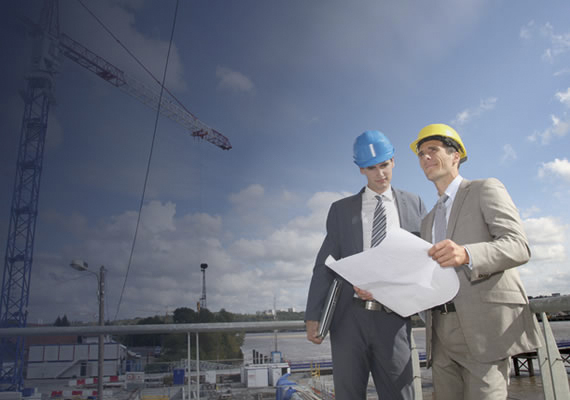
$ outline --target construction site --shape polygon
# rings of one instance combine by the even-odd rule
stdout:
[[[254,183],[227,196],[233,208],[223,217],[240,227],[241,236],[223,230],[219,194],[212,194],[207,187],[227,184],[232,178],[218,182],[220,175],[231,175],[233,166],[228,162],[221,173],[211,173],[212,165],[222,164],[236,152],[228,136],[200,120],[167,84],[168,68],[180,68],[180,55],[172,48],[179,2],[171,16],[158,15],[172,31],[158,33],[148,41],[160,42],[162,53],[145,58],[160,59],[164,74],[160,77],[120,36],[121,25],[110,26],[81,0],[75,5],[117,48],[86,46],[60,23],[65,1],[44,0],[33,3],[36,19],[26,15],[12,23],[24,34],[30,51],[28,67],[21,81],[18,108],[20,123],[14,173],[9,210],[0,302],[0,399],[106,399],[129,400],[221,399],[334,400],[333,371],[329,337],[317,348],[307,342],[304,320],[278,321],[276,295],[289,302],[293,289],[304,292],[307,283],[297,277],[311,270],[291,260],[294,252],[314,254],[311,246],[318,234],[292,239],[291,226],[304,226],[314,219],[304,215],[280,226],[271,234],[256,213],[244,205],[258,198],[269,209],[274,198],[284,198],[295,209],[297,199],[283,188],[279,195],[267,196],[262,186]],[[53,111],[61,103],[75,106],[66,122],[71,126],[84,125],[82,112],[98,115],[100,109],[80,111],[83,103],[75,98],[83,80],[105,84],[82,96],[112,99],[112,108],[144,106],[130,114],[119,108],[113,118],[126,124],[141,118],[153,133],[137,140],[132,132],[123,139],[121,123],[99,129],[112,131],[102,145],[93,137],[80,148],[146,148],[137,153],[139,163],[120,168],[104,159],[94,161],[102,169],[94,171],[91,164],[79,163],[84,155],[70,152],[66,171],[83,170],[76,188],[42,185],[42,175],[50,161],[46,156],[48,129],[56,145],[63,130]],[[570,368],[570,322],[566,321],[570,298],[558,295],[532,304],[543,325],[544,349],[513,357],[509,399],[562,399],[568,392],[568,372]],[[206,275],[209,282],[215,282],[220,312],[226,312],[225,304],[254,307],[251,297],[265,305],[273,295],[273,307],[266,322],[171,323],[140,325],[122,323],[119,316],[168,315],[181,304],[198,313],[209,310]],[[426,368],[425,328],[414,328],[413,353],[415,400],[433,400],[432,372]],[[245,335],[240,360],[200,359],[200,335]],[[188,352],[175,362],[164,356],[162,346],[125,346],[117,338],[125,335],[179,334]],[[162,154],[167,163],[152,168],[153,152],[158,150],[159,121],[166,122],[178,148],[181,140],[191,139],[182,154]],[[52,326],[53,315],[33,310],[34,290],[37,295],[36,307],[46,306],[41,300],[52,299],[62,311],[73,310],[75,319],[70,326]],[[115,198],[80,194],[82,180],[92,180],[95,194],[102,185],[94,176],[121,176],[112,184]],[[57,256],[45,251],[56,237],[48,230],[36,235],[42,219],[67,229]],[[269,252],[252,232],[252,221],[261,221],[256,233],[274,243],[296,243],[298,248]],[[173,175],[180,202],[158,199],[164,177]],[[247,79],[220,66],[217,70],[222,91],[228,75],[236,79],[243,91],[252,90]],[[263,151],[266,166],[275,154],[286,151],[266,138],[256,140],[272,150]],[[266,273],[264,264],[251,255],[278,259],[279,271]],[[41,206],[43,196],[55,198],[68,213]],[[88,218],[72,207],[73,203],[100,207]],[[82,260],[80,250],[118,264]],[[129,63],[126,68],[109,60],[118,54]],[[378,399],[372,380],[368,384],[368,399]],[[336,197],[324,189],[313,201]],[[245,299],[230,290],[234,287],[249,296]],[[174,269],[167,260],[175,257],[180,261]],[[207,56],[196,50],[192,62]],[[180,161],[192,157],[192,170]],[[65,91],[56,90],[61,80],[66,80]],[[122,204],[120,213],[109,205],[114,202]],[[231,255],[247,253],[238,263]],[[200,89],[203,82],[192,82],[192,90]],[[42,239],[44,253],[34,253]],[[151,172],[157,173],[154,186],[150,186]],[[558,319],[550,326],[548,317],[558,315]],[[282,208],[268,214],[286,214]],[[103,222],[103,209],[111,216]],[[233,210],[243,211],[243,215],[233,216]],[[145,209],[148,220],[140,218]],[[261,169],[256,164],[246,170]],[[240,263],[250,269],[239,270]],[[224,245],[235,252],[225,252]]]

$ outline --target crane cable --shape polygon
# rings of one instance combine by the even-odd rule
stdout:
[[[197,119],[197,117],[187,109],[183,103],[166,87],[160,81],[131,51],[127,46],[123,44],[119,38],[103,23],[100,18],[96,15],[84,4],[82,0],[77,0],[80,5],[91,15],[112,38],[116,41],[119,46],[123,48],[142,69],[159,85],[170,95],[175,102],[189,114],[193,117]],[[178,6],[178,1],[177,3],[176,9]],[[175,17],[176,20],[176,14]]]
[[[162,98],[165,90],[171,95],[176,101],[178,101],[165,87],[165,82],[168,69],[169,61],[173,40],[178,12],[179,0],[177,0],[175,8],[171,32],[167,54],[164,68],[162,81],[157,80],[154,76],[130,50],[125,46],[121,42],[103,23],[98,17],[89,10],[81,0],[77,0],[118,43],[126,50],[129,55],[135,59],[140,66],[160,85],[160,92],[153,133],[147,164],[142,194],[140,200],[135,231],[132,243],[126,272],[114,319],[116,320],[119,312],[127,282],[131,266],[139,229],[149,175],[155,140],[156,138]]]
[[[116,320],[119,312],[129,273],[131,265],[138,233],[144,201],[147,186],[155,140],[157,132],[159,118],[162,98],[165,88],[165,84],[171,50],[175,29],[178,11],[179,0],[177,0],[176,3],[172,26],[168,49],[164,68],[159,100],[155,120],[153,135],[147,165],[142,195],[140,201],[135,232],[130,252],[129,259],[121,293],[117,306],[117,308],[114,319]]]

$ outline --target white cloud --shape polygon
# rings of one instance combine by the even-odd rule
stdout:
[[[552,125],[545,130],[541,132],[535,132],[531,135],[526,138],[531,142],[536,142],[540,141],[541,145],[546,145],[550,143],[551,139],[554,137],[564,137],[570,130],[570,121],[561,119],[555,115],[551,115]]]
[[[530,39],[533,35],[533,33],[535,29],[535,23],[532,19],[529,23],[521,28],[519,34],[522,39]]]
[[[297,213],[280,223],[268,219],[252,221],[254,225],[267,224],[262,233],[254,226],[239,227],[245,230],[248,236],[238,235],[228,223],[228,218],[202,213],[177,214],[175,202],[150,201],[143,209],[138,237],[118,318],[154,315],[179,307],[194,307],[201,296],[201,263],[208,263],[207,280],[208,307],[214,311],[224,308],[233,312],[253,312],[271,307],[274,295],[284,307],[304,308],[309,283],[315,258],[324,237],[326,215],[331,203],[348,193],[319,192],[313,195],[302,204],[294,203]],[[134,210],[126,212],[94,222],[82,216],[45,213],[42,222],[67,233],[71,239],[66,244],[50,253],[38,254],[34,273],[30,308],[33,312],[30,321],[40,318],[51,320],[64,313],[71,319],[96,320],[96,283],[77,272],[70,271],[68,265],[71,259],[82,258],[92,266],[106,265],[107,271],[107,311],[110,319],[114,318],[130,254],[137,214]],[[254,184],[232,195],[230,201],[237,207],[252,206],[259,209],[259,205],[267,202],[267,197],[296,201],[298,194],[284,191],[277,196],[268,196],[261,185]],[[266,213],[274,214],[274,209],[262,209],[257,211],[263,218]],[[86,297],[90,298],[86,301],[77,301]]]
[[[547,47],[542,55],[542,60],[552,63],[559,56],[569,51],[570,51],[570,33],[563,33],[561,34],[555,33],[553,25],[547,21],[542,27],[537,27],[534,20],[532,20],[520,29],[519,36],[524,40],[528,40],[534,37],[535,33],[538,32],[540,36],[546,39],[549,43],[549,47]]]
[[[540,208],[534,205],[524,210],[521,210],[521,214],[522,218],[528,218],[540,212],[541,210]]]
[[[523,220],[524,227],[531,247],[532,257],[533,261],[553,261],[557,262],[566,260],[566,250],[565,246],[567,226],[560,223],[555,217],[541,217],[539,218],[530,218]]]
[[[158,233],[164,231],[174,231],[175,229],[174,219],[176,211],[175,203],[169,202],[163,205],[160,201],[152,201],[144,206],[142,212],[144,216],[143,225],[150,233]]]
[[[570,88],[568,88],[566,92],[557,92],[555,95],[561,103],[567,106],[568,107],[570,107]]]
[[[141,31],[137,25],[136,10],[144,4],[138,0],[127,0],[123,1],[109,0],[110,1],[89,2],[88,9],[106,26],[104,28],[83,8],[72,2],[66,2],[60,8],[60,16],[62,31],[95,53],[118,67],[132,77],[140,80],[148,85],[156,85],[155,79],[162,80],[169,45],[169,41],[151,37],[152,33]],[[181,91],[186,88],[181,57],[175,42],[171,46],[166,84],[169,89]],[[109,29],[137,60],[136,60],[105,30]],[[154,75],[153,79],[139,65],[138,60]]]
[[[561,159],[556,158],[554,161],[543,163],[539,170],[538,176],[542,178],[549,174],[554,175],[570,182],[570,163],[567,158]]]
[[[251,92],[254,87],[253,82],[247,77],[241,73],[230,69],[226,67],[218,66],[216,70],[216,75],[219,79],[218,87],[222,89],[227,89],[232,90],[238,92]]]
[[[570,74],[570,68],[564,68],[560,70],[555,72],[554,75],[555,76],[560,76],[568,74]]]
[[[480,101],[480,104],[478,106],[469,108],[462,111],[457,114],[455,120],[451,121],[452,125],[463,125],[467,123],[472,119],[479,116],[483,113],[490,110],[494,109],[497,101],[497,97],[490,97]]]
[[[558,34],[554,32],[554,27],[550,23],[546,23],[540,30],[541,34],[549,40],[550,46],[544,52],[542,58],[549,62],[553,62],[555,58],[569,51],[570,51],[570,33]]]
[[[262,185],[257,184],[253,184],[238,193],[234,193],[230,194],[229,199],[232,204],[237,207],[242,208],[250,208],[255,206],[264,197],[265,191]]]
[[[503,154],[501,158],[502,163],[515,160],[517,159],[517,154],[513,147],[509,144],[505,144],[503,147]]]

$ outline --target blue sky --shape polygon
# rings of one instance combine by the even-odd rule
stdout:
[[[229,138],[234,148],[228,152],[192,138],[184,128],[162,117],[159,121],[139,233],[121,306],[117,308],[130,254],[156,116],[155,112],[71,61],[62,58],[46,141],[29,310],[29,322],[50,322],[63,313],[73,320],[96,321],[96,283],[94,277],[69,269],[70,259],[83,258],[96,271],[101,264],[107,268],[106,312],[110,319],[163,314],[182,306],[195,308],[201,294],[200,263],[207,263],[207,304],[212,311],[253,312],[274,307],[304,309],[314,259],[323,238],[326,214],[331,201],[359,190],[366,182],[352,161],[352,140],[365,129],[384,131],[396,148],[393,186],[419,193],[429,208],[435,203],[435,188],[423,175],[409,146],[423,126],[437,121],[453,125],[463,138],[470,159],[460,170],[468,180],[493,176],[503,181],[521,212],[534,257],[519,270],[529,295],[570,292],[568,262],[570,214],[566,200],[570,192],[570,162],[568,158],[570,119],[570,3],[562,0],[539,3],[532,1],[357,1],[186,1],[180,1],[166,85],[194,115]],[[37,20],[41,1],[3,2],[0,44],[5,58],[0,76],[0,168],[0,244],[6,240],[23,104],[20,94],[30,65],[31,43],[16,15]],[[174,14],[175,1],[107,0],[84,4],[159,78],[163,73]],[[60,3],[60,30],[142,82],[150,81],[147,75],[77,1],[67,0]]]

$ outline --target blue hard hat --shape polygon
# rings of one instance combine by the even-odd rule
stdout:
[[[355,164],[362,168],[367,167],[381,163],[392,158],[394,154],[394,148],[388,138],[383,133],[373,130],[364,132],[356,138],[353,148],[353,156]]]

